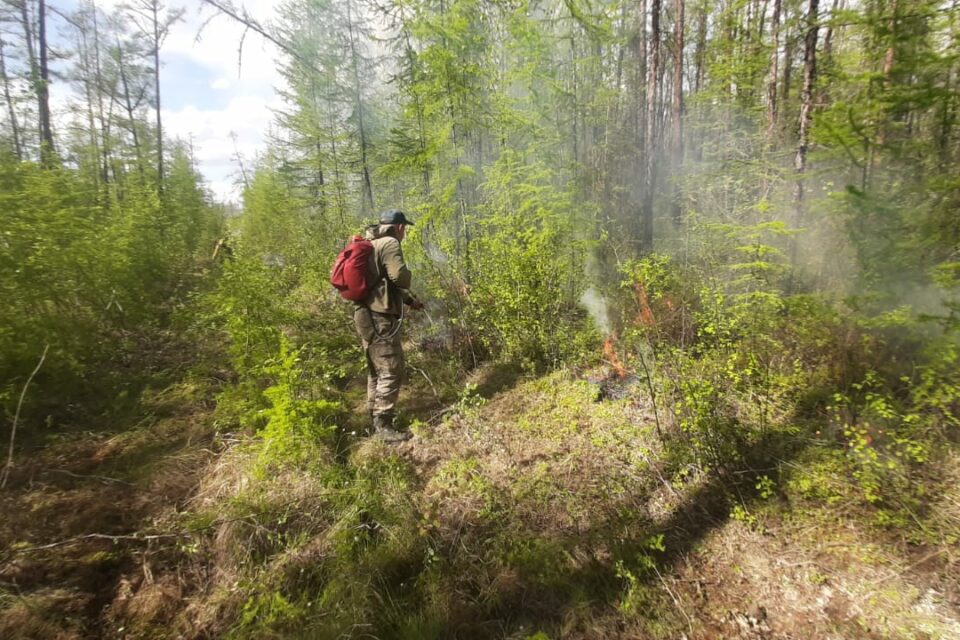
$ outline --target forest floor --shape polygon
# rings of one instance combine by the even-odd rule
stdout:
[[[116,416],[104,424],[66,430],[38,440],[19,453],[7,488],[0,492],[0,595],[0,638],[79,638],[104,636],[113,619],[127,615],[153,617],[162,613],[148,610],[124,610],[124,600],[135,591],[154,590],[163,597],[138,600],[168,606],[179,599],[181,584],[169,576],[152,577],[151,559],[158,549],[177,543],[181,535],[170,530],[168,518],[183,508],[207,465],[216,457],[211,403],[197,389],[178,384],[158,393],[146,392],[128,421],[117,421]]]
[[[437,404],[424,402],[416,409],[413,441],[391,448],[369,439],[353,440],[344,451],[345,464],[392,458],[411,476],[410,497],[432,557],[443,558],[447,627],[431,637],[550,638],[960,638],[960,460],[954,459],[931,501],[939,533],[917,540],[876,525],[842,487],[810,487],[824,478],[805,475],[818,458],[803,450],[776,461],[776,485],[758,483],[756,474],[732,468],[712,478],[694,473],[666,476],[656,425],[660,418],[638,382],[613,378],[606,369],[557,372],[541,378],[523,378],[508,368],[486,367],[472,375],[473,393],[439,413]],[[237,453],[247,438],[216,433],[210,389],[180,382],[159,392],[147,392],[129,423],[58,433],[39,446],[18,454],[16,470],[0,500],[0,637],[29,639],[203,637],[291,637],[282,633],[245,632],[236,625],[240,609],[223,606],[224,593],[240,589],[219,557],[209,552],[228,534],[222,521],[184,526],[184,516],[230,466],[250,459]],[[295,543],[300,559],[330,533],[319,530]],[[401,400],[408,408],[428,390],[420,379]],[[237,487],[252,482],[243,468],[231,470]],[[374,636],[357,624],[347,636],[400,637],[404,634]],[[215,498],[229,503],[231,492]]]

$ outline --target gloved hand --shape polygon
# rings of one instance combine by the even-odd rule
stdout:
[[[424,303],[419,300],[415,299],[413,299],[413,301],[408,305],[414,310],[421,310],[425,307]]]

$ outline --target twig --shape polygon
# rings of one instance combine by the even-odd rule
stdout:
[[[457,404],[452,404],[442,409],[433,415],[426,421],[428,424],[432,424],[444,417],[457,410]]]
[[[649,392],[651,396],[651,402],[653,406],[657,434],[661,444],[665,445],[667,444],[663,435],[659,418],[657,404],[657,400],[650,372],[643,354],[642,350],[638,350],[638,354],[644,371]]]
[[[145,535],[112,535],[96,533],[77,536],[44,545],[23,547],[18,550],[27,551],[32,551],[49,549],[74,543],[89,539],[102,539],[114,541],[150,541],[160,539],[187,537],[190,533],[155,534]]]
[[[11,470],[13,466],[13,459],[15,440],[19,418],[22,406],[27,390],[33,379],[40,369],[44,362],[49,349],[49,344],[47,344],[44,349],[39,361],[25,383],[19,398],[12,426],[7,461],[0,478],[0,489],[5,488]]]
[[[920,565],[935,557],[941,555],[948,550],[944,548],[941,548],[927,555],[920,560],[909,565],[901,571],[894,570],[889,574],[878,579],[872,582],[871,586],[876,587],[893,578],[902,577],[906,574]]]
[[[102,481],[106,483],[115,483],[130,486],[134,486],[133,484],[122,480],[105,476],[95,475],[88,475],[78,474],[62,469],[48,469],[47,471],[51,473],[60,473],[74,478],[83,479],[94,479]]]
[[[291,46],[272,34],[249,14],[244,7],[235,8],[230,1],[216,0],[200,0],[205,4],[209,5],[221,13],[245,26],[244,38],[247,30],[251,30],[265,38],[285,53],[312,71],[321,72],[315,65]]]
[[[678,596],[672,591],[656,566],[652,566],[657,575],[662,585],[673,601],[676,607],[683,615],[686,619],[692,637],[694,632],[692,620],[687,612]]]
[[[420,373],[421,373],[431,387],[433,394],[439,403],[441,401],[440,397],[433,382],[432,381],[423,369],[411,365],[407,365],[412,369]]]

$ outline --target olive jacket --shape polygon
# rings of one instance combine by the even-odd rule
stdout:
[[[365,235],[372,243],[374,248],[368,266],[368,282],[376,282],[368,296],[360,304],[374,312],[399,316],[402,312],[402,304],[410,304],[414,300],[408,290],[411,285],[412,275],[404,260],[400,241],[392,235],[380,235],[377,225],[367,229]]]

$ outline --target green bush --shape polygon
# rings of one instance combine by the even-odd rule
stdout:
[[[491,351],[503,359],[518,362],[529,368],[575,358],[585,343],[580,337],[591,332],[591,325],[579,309],[578,300],[586,287],[585,268],[589,230],[577,227],[576,207],[571,193],[557,188],[553,173],[542,163],[525,161],[519,154],[505,151],[488,171],[483,191],[485,195],[475,236],[470,245],[470,302],[470,321]],[[596,335],[585,341],[596,343]]]
[[[199,186],[199,178],[181,153],[174,150],[170,190],[162,201],[154,189],[133,184],[103,192],[87,175],[66,167],[47,167],[0,157],[0,207],[5,219],[0,244],[0,295],[5,299],[0,314],[0,397],[20,388],[35,365],[45,345],[50,344],[49,354],[29,399],[44,398],[45,392],[56,389],[56,398],[47,399],[61,409],[79,397],[111,399],[109,388],[131,384],[136,378],[122,371],[126,359],[150,330],[168,325],[171,311],[200,279],[199,268],[223,222]]]

